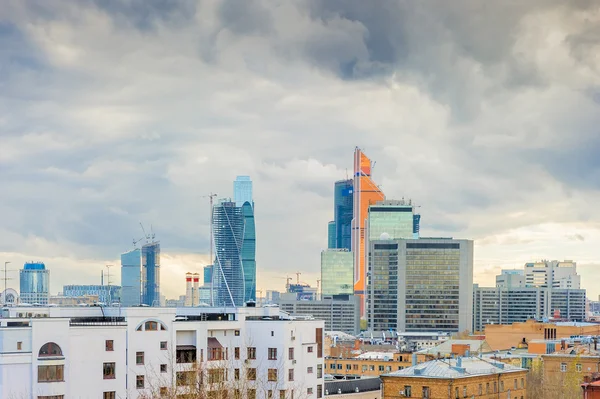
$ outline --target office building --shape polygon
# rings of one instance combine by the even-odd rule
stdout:
[[[390,239],[410,239],[415,237],[414,207],[411,201],[399,200],[385,200],[369,206],[368,210],[367,229],[369,240],[376,240],[380,239],[382,235]]]
[[[44,263],[38,262],[29,262],[24,264],[24,268],[20,270],[20,303],[33,304],[47,305],[49,302],[49,270],[46,269]]]
[[[500,275],[496,276],[496,288],[505,288],[509,289],[514,288],[521,288],[526,287],[524,270],[516,269],[509,270],[502,270]]]
[[[141,285],[142,281],[141,270],[141,250],[137,248],[121,255],[121,305],[126,307],[133,306],[139,306],[141,303],[142,294]]]
[[[358,334],[360,330],[360,316],[359,312],[360,308],[359,298],[352,295],[345,295],[325,296],[320,300],[300,300],[284,294],[280,298],[278,303],[281,310],[286,312],[293,316],[311,316],[315,319],[324,321],[325,331],[340,331],[354,335]]]
[[[159,242],[152,242],[143,245],[141,250],[142,260],[142,304],[150,306],[160,306],[160,246]]]
[[[4,309],[0,323],[0,398],[102,398],[213,397],[233,398],[242,381],[246,392],[257,399],[278,398],[296,398],[317,399],[323,395],[323,320],[293,320],[276,307],[212,308],[129,308],[107,307],[103,308],[15,307]]]
[[[321,296],[346,294],[344,295],[352,295],[354,290],[354,277],[353,254],[345,249],[328,249],[321,252]]]
[[[372,162],[357,146],[354,155],[353,207],[353,215],[351,235],[351,250],[354,255],[355,279],[354,288],[355,294],[361,298],[361,317],[364,317],[365,313],[364,305],[366,289],[366,258],[365,249],[366,245],[365,240],[367,236],[365,230],[365,220],[367,219],[369,206],[385,199],[385,195],[371,178]]]
[[[212,280],[212,275],[213,265],[208,265],[203,267],[203,285],[210,285]]]
[[[369,329],[375,331],[400,331],[404,332],[427,331],[454,332],[472,330],[473,294],[473,241],[447,238],[420,238],[422,239],[376,240],[370,242],[368,299],[367,301]]]
[[[215,252],[215,260],[212,275],[212,293],[214,306],[243,306],[245,294],[245,283],[241,252],[244,235],[244,218],[241,207],[237,207],[235,203],[229,200],[221,199],[213,207],[213,228]]]
[[[99,302],[109,305],[113,303],[120,303],[120,297],[121,287],[112,285],[65,285],[63,288],[63,296],[68,297],[74,297],[97,296]]]
[[[545,260],[537,262],[525,263],[525,281],[526,285],[531,287],[575,289],[580,289],[580,277],[576,271],[576,262],[569,260],[561,261],[553,260],[551,261]]]
[[[330,221],[328,224],[328,248],[336,248],[336,240],[335,221]]]
[[[352,230],[353,208],[353,180],[351,179],[335,181],[334,188],[334,236],[330,240],[332,245],[328,248],[337,248],[351,250],[352,244]]]
[[[251,300],[256,300],[256,238],[254,212],[254,202],[245,202],[241,208],[244,223],[243,228],[243,236],[241,252],[243,275],[244,273],[244,287],[245,291],[244,296],[244,302]]]
[[[241,207],[244,203],[249,202],[251,205],[253,202],[253,193],[252,182],[249,176],[237,176],[235,181],[233,183],[233,187],[234,199],[236,206]]]

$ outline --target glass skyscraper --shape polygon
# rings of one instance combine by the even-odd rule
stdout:
[[[335,221],[330,221],[328,224],[328,248],[331,249],[335,249],[336,247],[336,225]]]
[[[398,200],[388,200],[384,201],[380,201],[368,207],[368,216],[367,227],[369,240],[379,240],[384,232],[388,239],[399,239],[403,238],[408,239],[414,237],[415,218],[413,205],[410,201]]]
[[[246,202],[253,203],[252,182],[249,176],[237,176],[235,181],[233,183],[234,200],[236,204],[236,206],[240,207]]]
[[[354,291],[354,279],[353,254],[346,249],[329,249],[321,252],[321,290],[322,296],[337,295],[353,295]]]
[[[20,270],[20,299],[21,303],[47,305],[49,302],[49,270],[46,269],[44,263],[38,262],[33,262],[29,263],[25,263],[24,268]]]
[[[350,251],[351,249],[352,231],[353,207],[353,180],[349,179],[335,182],[334,189],[334,202],[335,244],[329,248],[344,248]]]
[[[141,298],[142,294],[141,287],[141,250],[137,248],[121,255],[121,283],[122,287],[121,292],[121,306],[125,307],[138,306],[141,304]]]
[[[229,306],[240,307],[244,305],[245,289],[245,280],[242,259],[242,248],[244,240],[244,216],[242,212],[242,207],[238,207],[235,202],[228,200],[220,200],[213,207],[212,213],[215,257],[212,275],[213,306]]]
[[[241,253],[245,284],[245,288],[244,301],[256,300],[256,237],[255,230],[254,207],[253,202],[246,201],[241,208],[242,214],[244,221],[243,239]]]
[[[142,256],[142,304],[150,306],[160,306],[160,246],[159,242],[154,242],[143,245],[141,250]]]
[[[212,274],[213,266],[211,265],[206,265],[208,266],[204,266],[203,273],[203,281],[204,285],[210,285],[212,280]]]

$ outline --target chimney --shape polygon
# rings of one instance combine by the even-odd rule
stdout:
[[[199,306],[200,301],[199,298],[199,273],[194,273],[193,276],[193,297],[192,306]]]
[[[457,367],[461,368],[462,366],[462,357],[458,357],[457,360]]]
[[[417,364],[417,355],[418,354],[414,353],[412,355],[412,366],[416,366]]]
[[[187,274],[186,272],[186,287],[185,306],[187,307],[192,306],[192,274],[188,272]]]

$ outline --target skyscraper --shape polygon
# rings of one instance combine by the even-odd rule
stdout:
[[[335,227],[336,227],[335,221],[330,221],[328,224],[328,249],[332,249],[336,248],[336,231]]]
[[[49,302],[49,270],[46,269],[44,263],[38,262],[29,262],[24,264],[24,268],[20,270],[20,299],[21,303],[47,305]]]
[[[215,257],[212,275],[213,306],[243,306],[244,298],[246,294],[244,272],[242,261],[242,249],[244,238],[244,216],[240,207],[230,200],[220,199],[213,207],[212,213]]]
[[[351,252],[352,242],[352,230],[353,208],[353,180],[349,179],[335,182],[334,189],[334,212],[335,234],[335,245],[329,248],[344,248]]]
[[[254,207],[254,203],[246,201],[242,206],[241,209],[244,222],[243,237],[241,252],[242,262],[244,277],[244,288],[245,286],[244,302],[251,300],[256,300],[256,237],[255,230]]]
[[[367,218],[369,206],[385,199],[385,195],[379,188],[371,178],[371,174],[372,164],[370,159],[357,147],[354,154],[354,170],[353,195],[353,215],[351,235],[352,239],[351,244],[351,249],[354,254],[354,266],[355,270],[354,277],[355,281],[354,286],[355,294],[361,296],[361,317],[365,316],[364,302],[364,298],[366,287],[366,270],[365,265],[366,261],[365,246],[365,222]]]
[[[253,200],[252,182],[249,176],[237,176],[235,181],[233,183],[234,200],[236,204],[236,206],[241,207],[246,201],[252,204]]]
[[[213,267],[212,265],[208,265],[203,267],[203,281],[204,285],[210,285],[212,280],[212,273]]]
[[[354,282],[353,257],[352,253],[345,249],[328,249],[321,252],[321,292],[322,296],[340,295],[352,295],[354,290],[353,287]]]
[[[153,242],[142,245],[142,286],[143,290],[142,295],[142,304],[150,306],[160,306],[160,246],[159,242]]]
[[[384,232],[389,239],[408,239],[414,237],[414,207],[411,201],[399,200],[385,200],[369,206],[368,210],[367,229],[369,240],[378,240]]]
[[[138,306],[141,304],[141,298],[142,294],[141,287],[141,250],[137,248],[121,255],[121,283],[122,287],[121,292],[121,306],[125,307]]]

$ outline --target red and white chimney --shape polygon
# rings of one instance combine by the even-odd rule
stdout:
[[[192,306],[193,301],[192,284],[192,273],[187,272],[189,273],[186,273],[186,285],[185,306],[187,307]]]
[[[194,273],[193,276],[193,297],[192,306],[195,306],[193,307],[199,306],[200,301],[199,296],[199,280],[200,276],[199,273]]]

